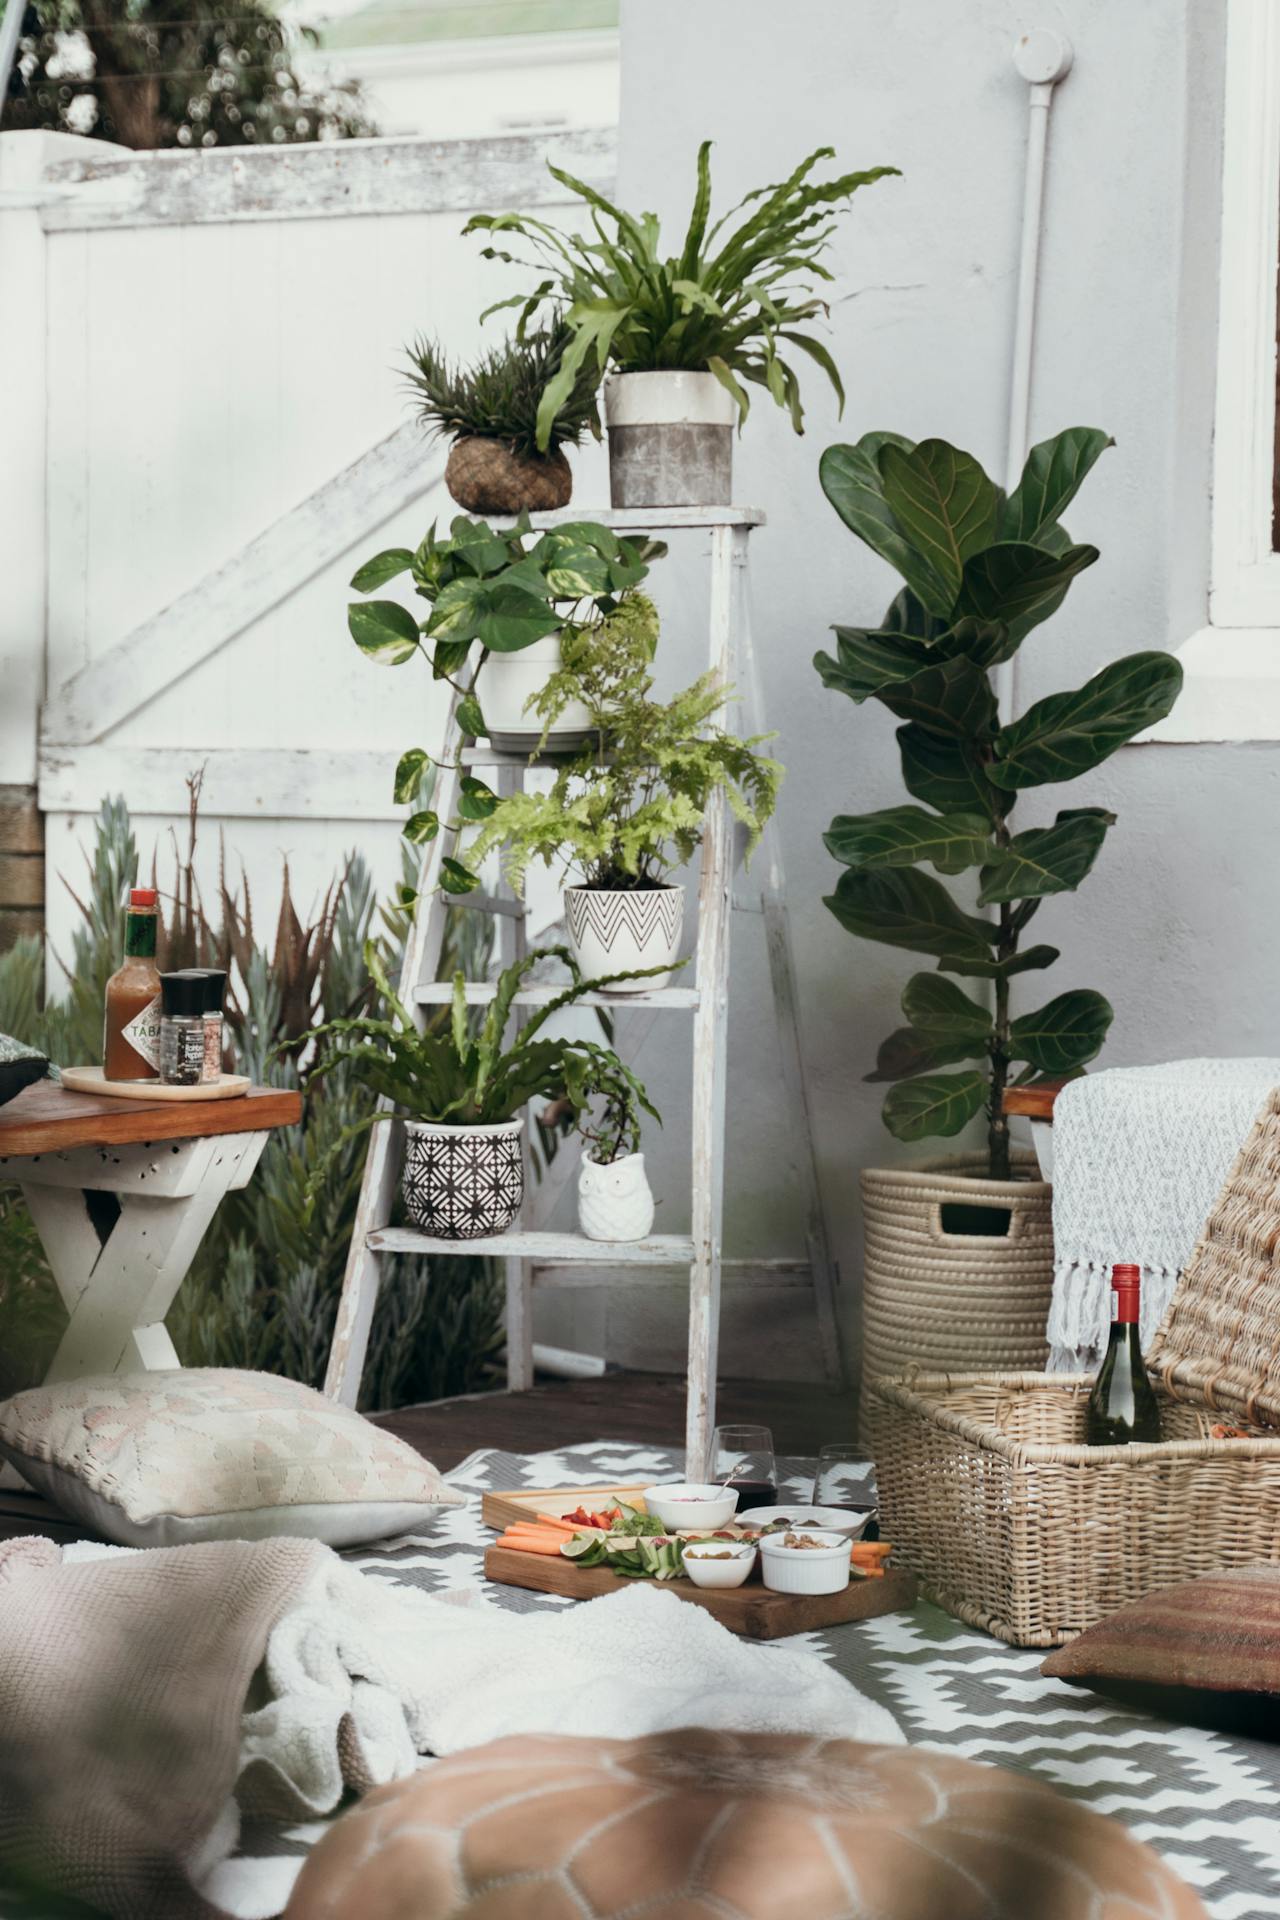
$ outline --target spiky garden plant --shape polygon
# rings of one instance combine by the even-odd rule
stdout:
[[[1047,696],[1015,719],[1002,720],[989,676],[1063,600],[1073,578],[1099,558],[1095,546],[1073,544],[1059,518],[1111,438],[1099,430],[1074,427],[1032,448],[1017,487],[1007,498],[973,457],[936,438],[918,443],[882,431],[825,451],[820,468],[822,488],[845,523],[906,581],[877,628],[836,627],[837,654],[819,652],[813,661],[825,685],[860,703],[876,697],[903,723],[897,730],[904,784],[919,805],[833,819],[824,844],[846,868],[825,905],[855,935],[935,957],[939,972],[913,975],[901,997],[908,1024],[884,1041],[871,1079],[894,1082],[882,1109],[888,1130],[904,1141],[957,1133],[986,1107],[991,1178],[1008,1179],[1011,1161],[1004,1095],[1012,1067],[1022,1063],[1021,1079],[1075,1072],[1099,1052],[1112,1019],[1109,1002],[1091,988],[1064,992],[1034,1012],[1011,1013],[1011,981],[1059,959],[1052,945],[1021,946],[1021,937],[1045,896],[1075,890],[1092,867],[1115,816],[1099,806],[1060,810],[1052,824],[1012,832],[1011,815],[1022,790],[1075,779],[1170,711],[1183,680],[1178,660],[1160,652],[1140,652],[1115,661],[1075,691]],[[951,877],[977,869],[977,906],[995,909],[993,918],[965,911],[925,866]],[[992,982],[991,1008],[939,973]],[[935,1070],[974,1059],[986,1064],[951,1073]]]
[[[551,324],[489,349],[468,364],[450,361],[440,343],[420,337],[407,352],[412,368],[406,380],[417,401],[420,420],[429,433],[456,440],[473,436],[501,441],[515,453],[537,455],[537,417],[546,389],[559,372],[573,333],[558,316]],[[600,428],[596,397],[600,371],[594,367],[582,367],[551,421],[546,447],[577,446],[588,432],[599,438]]]

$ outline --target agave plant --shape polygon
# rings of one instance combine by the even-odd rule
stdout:
[[[1116,816],[1097,805],[1060,810],[1052,823],[1014,832],[1010,821],[1021,792],[1084,775],[1171,709],[1183,680],[1179,661],[1162,652],[1136,652],[1105,667],[1080,688],[1040,699],[1019,717],[1002,720],[989,676],[1062,602],[1073,579],[1099,558],[1096,546],[1073,543],[1059,519],[1111,438],[1097,429],[1072,428],[1032,448],[1016,489],[1006,497],[972,456],[937,438],[918,443],[881,431],[824,452],[820,468],[822,488],[844,522],[906,581],[877,627],[836,627],[837,653],[819,652],[813,661],[825,685],[860,703],[875,697],[897,717],[903,781],[915,804],[833,819],[824,844],[845,869],[826,905],[850,933],[936,958],[938,972],[914,974],[901,997],[908,1024],[882,1043],[873,1080],[894,1082],[882,1110],[888,1129],[903,1141],[956,1133],[986,1108],[991,1177],[1009,1178],[1009,1136],[1002,1098],[1015,1065],[1021,1080],[1076,1072],[1099,1053],[1113,1016],[1109,1003],[1095,989],[1073,989],[1014,1017],[1010,986],[1016,976],[1045,969],[1060,957],[1052,945],[1022,946],[1022,936],[1046,896],[1076,890],[1094,864]],[[925,866],[951,877],[976,870],[978,915],[963,908]],[[992,982],[991,1007],[963,992],[952,976]],[[937,1071],[977,1059],[984,1066]]]
[[[832,208],[859,188],[900,171],[885,165],[813,182],[809,177],[818,163],[835,157],[832,148],[817,148],[782,182],[752,191],[711,226],[710,140],[699,147],[694,203],[679,255],[661,255],[659,222],[651,212],[633,217],[582,181],[548,162],[552,176],[587,205],[595,237],[571,235],[526,214],[476,215],[463,230],[515,235],[530,243],[538,257],[530,261],[490,245],[483,257],[529,267],[541,277],[532,292],[497,302],[485,314],[518,307],[517,340],[547,302],[561,309],[572,338],[537,410],[537,446],[548,447],[556,419],[584,368],[630,372],[676,369],[710,371],[730,393],[744,422],[750,405],[745,383],[763,386],[802,432],[803,414],[798,377],[785,355],[786,344],[797,348],[823,369],[843,406],[843,385],[830,351],[807,328],[828,310],[811,283],[834,278],[821,259],[836,228]]]

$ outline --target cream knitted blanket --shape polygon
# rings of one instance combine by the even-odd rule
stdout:
[[[1261,1105],[1280,1080],[1280,1058],[1191,1059],[1154,1066],[1093,1072],[1062,1089],[1054,1108],[1053,1219],[1056,1275],[1048,1327],[1051,1369],[1092,1370],[1106,1346],[1110,1317],[1109,1271],[1114,1262],[1136,1262],[1142,1267],[1141,1340],[1149,1348],[1177,1282]]]

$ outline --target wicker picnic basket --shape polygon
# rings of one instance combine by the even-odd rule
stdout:
[[[1161,1402],[1164,1440],[1118,1448],[1091,1448],[1082,1443],[1090,1377],[1028,1373],[919,1374],[872,1383],[867,1419],[877,1470],[883,1529],[934,1599],[955,1615],[1014,1645],[1055,1646],[1148,1591],[1220,1569],[1280,1559],[1280,1094],[1276,1089],[1256,1121],[1181,1280],[1147,1359]],[[1213,1440],[1215,1422],[1244,1428],[1251,1438]]]

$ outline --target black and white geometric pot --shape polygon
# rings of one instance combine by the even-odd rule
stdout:
[[[632,890],[608,890],[568,885],[564,890],[565,916],[570,944],[584,976],[589,979],[627,971],[657,967],[674,968],[681,945],[685,889],[681,885]],[[648,991],[668,986],[673,974],[670,970],[645,978],[613,984],[605,991],[621,994]]]
[[[604,410],[608,430],[611,500],[613,508],[730,504],[732,492],[732,439],[738,413],[732,397],[711,372],[666,370],[611,375],[604,384]]]
[[[516,1217],[523,1199],[524,1177],[520,1139],[523,1117],[505,1123],[483,1126],[450,1126],[411,1120],[403,1122],[406,1136],[402,1191],[409,1218],[418,1227],[435,1238],[459,1241],[503,1233]]]

